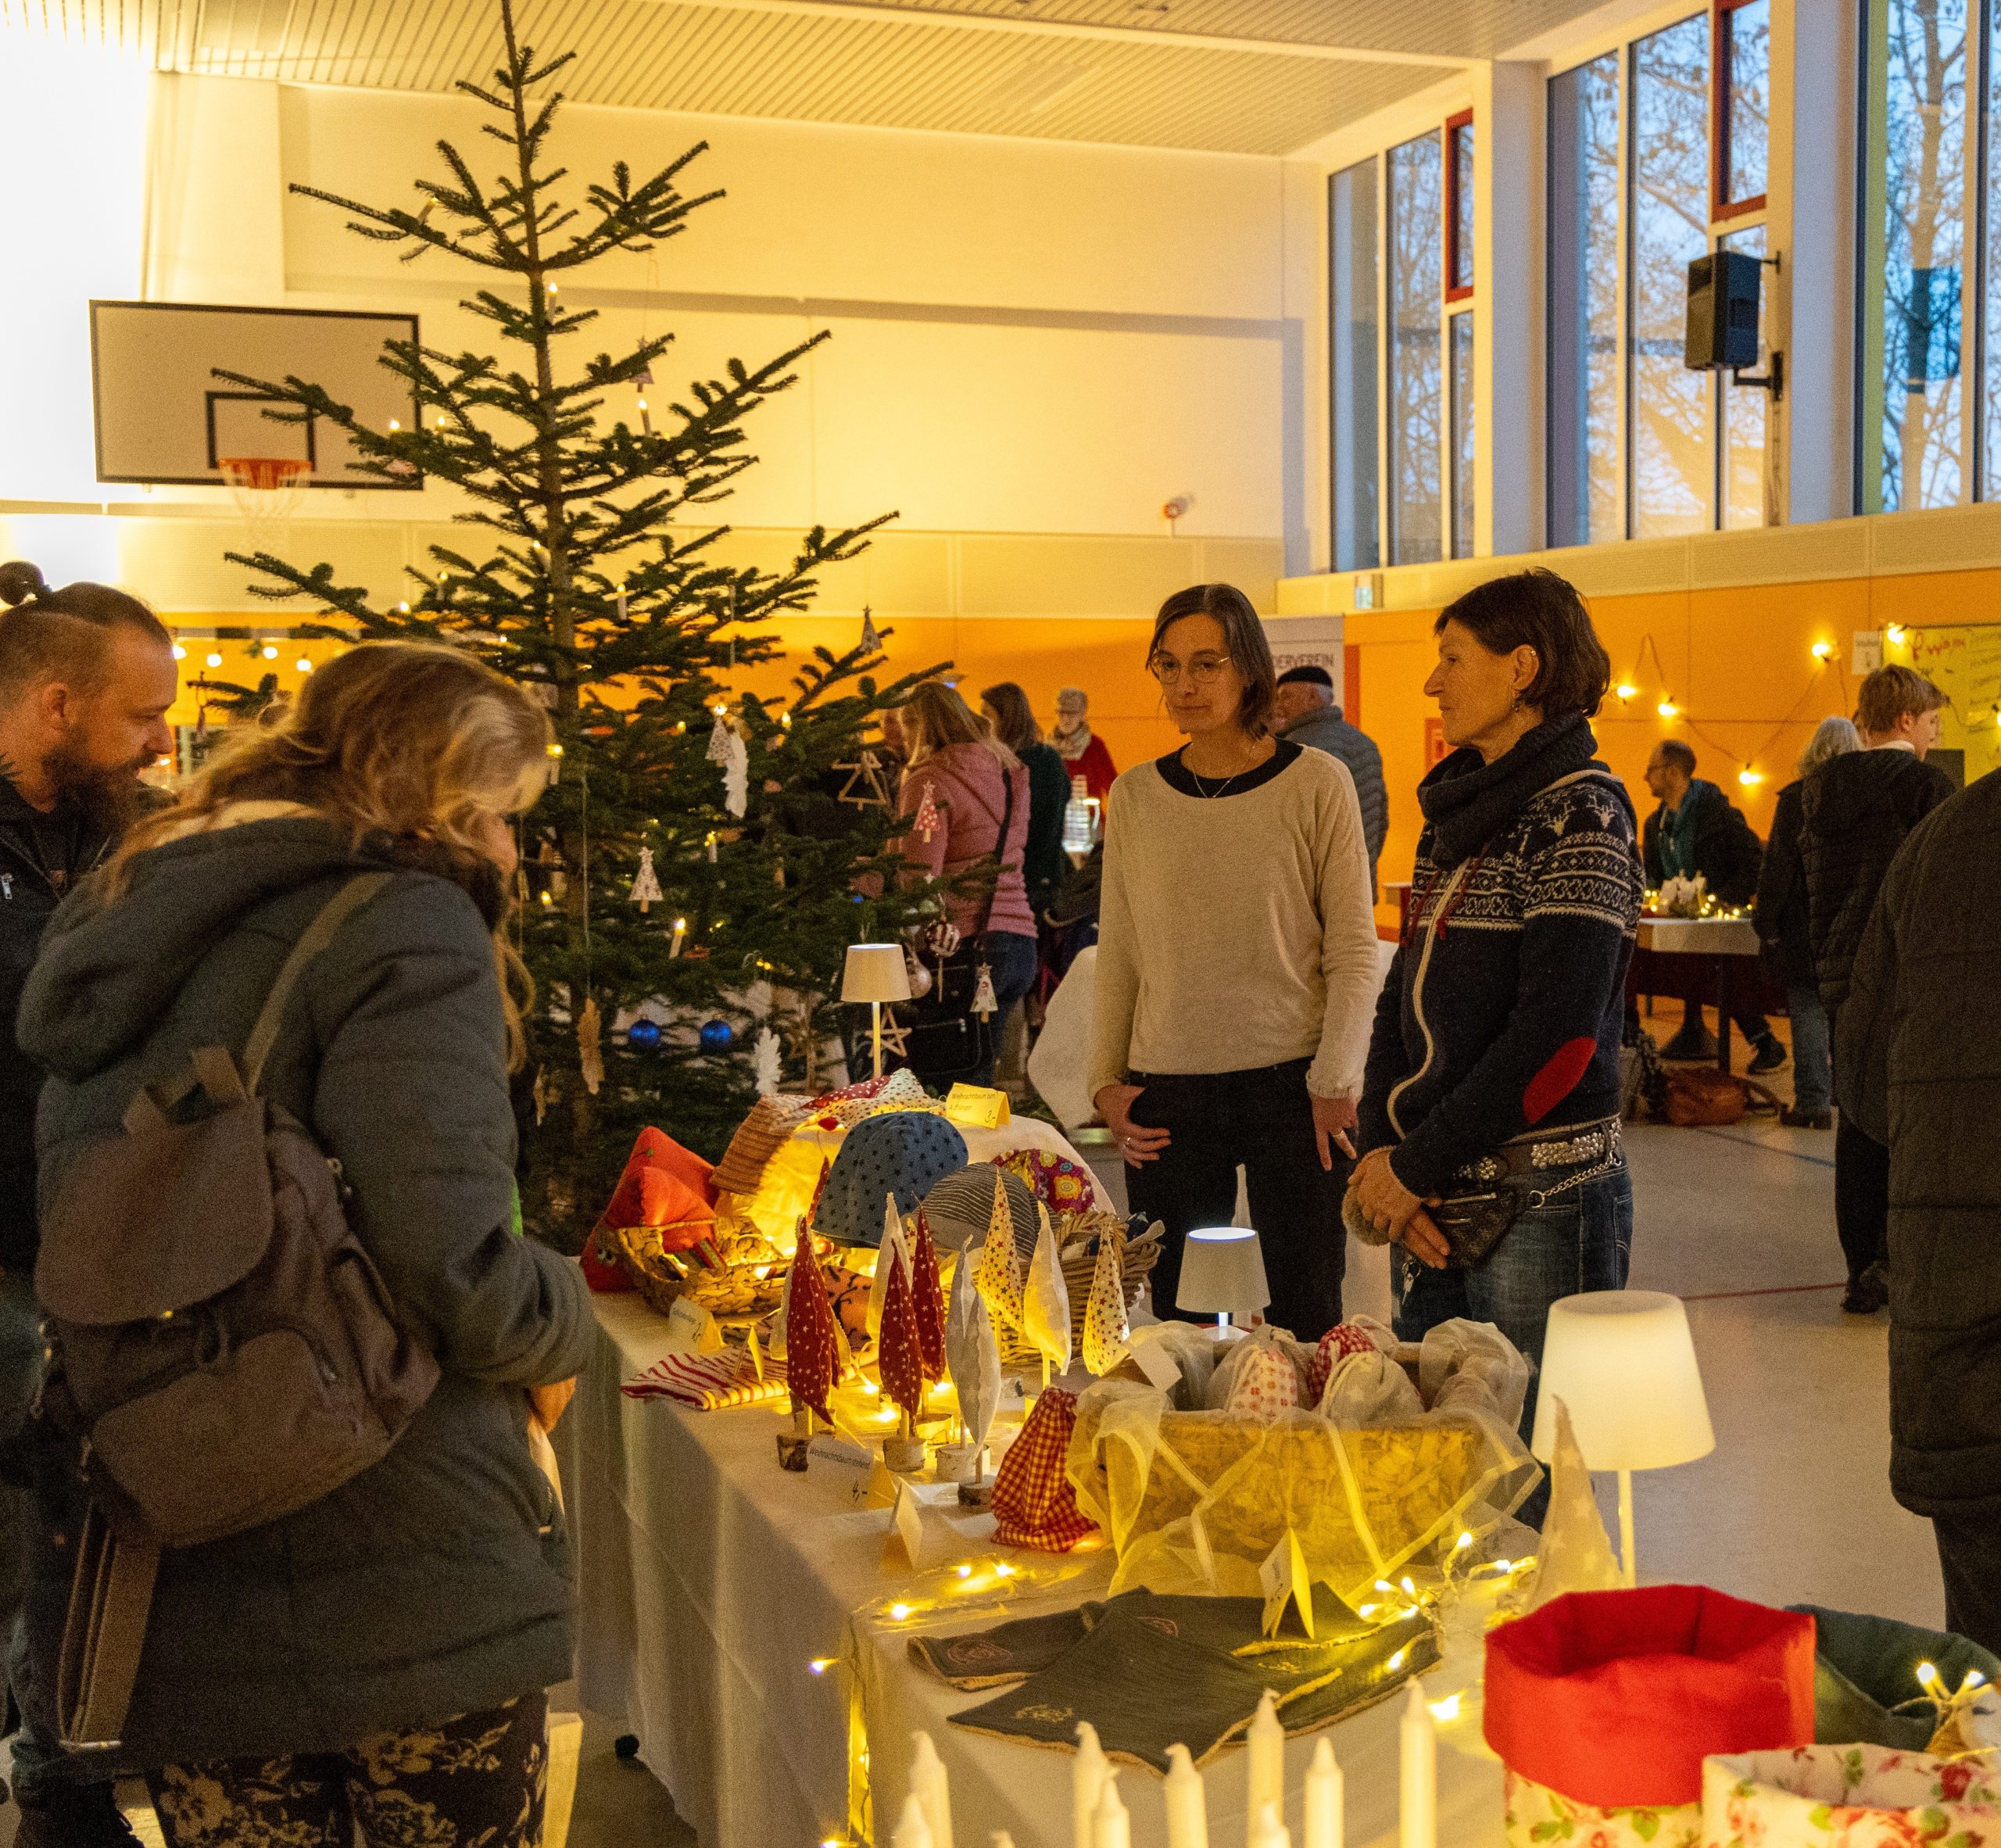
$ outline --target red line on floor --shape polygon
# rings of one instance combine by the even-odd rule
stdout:
[[[1686,1302],[1729,1299],[1780,1294],[1811,1293],[1845,1289],[1845,1283],[1838,1282],[1817,1285],[1774,1287],[1767,1288],[1688,1295],[1681,1299]]]

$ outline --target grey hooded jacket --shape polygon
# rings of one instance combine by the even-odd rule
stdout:
[[[511,1230],[515,1128],[509,1105],[503,1018],[487,921],[465,887],[446,877],[404,868],[306,971],[266,1073],[265,1091],[310,1126],[353,1188],[349,1220],[380,1268],[399,1313],[437,1355],[443,1380],[384,1459],[311,1507],[261,1528],[164,1556],[125,1743],[125,1760],[145,1764],[340,1749],[370,1732],[482,1710],[567,1678],[571,1656],[569,1568],[560,1513],[528,1448],[525,1388],[572,1377],[585,1362],[593,1325],[578,1268]],[[138,857],[128,895],[107,906],[91,880],[67,897],[51,922],[22,1002],[20,1044],[52,1074],[41,1098],[37,1139],[45,1198],[80,1139],[116,1126],[136,1088],[182,1068],[193,1048],[220,1043],[239,1051],[285,952],[345,877],[385,862],[346,849],[323,822],[302,817],[260,820],[171,842]],[[44,1721],[66,1563],[59,1540],[42,1548],[29,1599],[30,1717]],[[41,1536],[66,1537],[77,1513],[73,1481],[52,1466],[39,1491]]]

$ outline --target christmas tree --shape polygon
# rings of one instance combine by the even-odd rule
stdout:
[[[431,569],[411,571],[408,599],[385,607],[323,564],[306,568],[265,552],[229,555],[263,575],[260,595],[313,599],[320,612],[310,631],[353,639],[436,639],[471,648],[549,707],[560,741],[560,776],[521,829],[527,892],[520,944],[539,987],[533,1023],[544,1126],[524,1191],[530,1226],[565,1245],[592,1223],[639,1128],[651,1122],[714,1158],[753,1099],[750,1040],[766,1016],[783,1037],[789,1080],[811,1083],[846,945],[895,923],[855,894],[857,873],[893,874],[886,809],[842,800],[872,718],[921,676],[878,686],[881,639],[870,621],[847,654],[816,647],[781,702],[739,693],[728,676],[780,657],[779,639],[758,625],[809,607],[822,568],[857,557],[880,524],[806,534],[789,568],[772,572],[725,561],[726,527],[693,526],[757,459],[746,447],[745,418],[793,380],[820,335],[754,368],[737,362],[672,399],[653,382],[671,335],[562,367],[595,313],[563,305],[561,285],[607,255],[654,249],[722,194],[684,191],[683,177],[706,144],[637,184],[623,162],[576,196],[548,149],[567,54],[539,61],[499,0],[505,60],[490,84],[459,86],[494,113],[485,129],[509,150],[504,172],[484,183],[454,145],[439,143],[445,175],[417,180],[417,208],[372,206],[305,186],[293,188],[344,210],[358,234],[474,266],[491,280],[462,305],[493,330],[498,354],[392,342],[382,363],[408,385],[419,412],[413,428],[371,431],[310,380],[237,381],[283,402],[277,419],[321,418],[349,435],[363,472],[392,484],[421,475],[464,491],[463,545],[430,548]]]

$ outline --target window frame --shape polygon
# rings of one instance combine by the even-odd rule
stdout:
[[[1710,0],[1710,84],[1711,98],[1709,213],[1713,246],[1717,226],[1767,212],[1769,192],[1769,165],[1767,190],[1739,201],[1726,198],[1730,165],[1729,130],[1731,93],[1730,71],[1731,38],[1729,20],[1734,13],[1754,3],[1754,0]],[[1767,63],[1767,93],[1770,96],[1770,68]]]
[[[1442,126],[1444,172],[1443,203],[1444,222],[1444,262],[1443,300],[1448,310],[1454,305],[1470,302],[1474,297],[1477,282],[1473,252],[1460,251],[1459,229],[1460,196],[1458,177],[1459,134],[1474,127],[1475,111],[1470,107],[1448,117]],[[1474,278],[1462,285],[1455,280],[1462,272]],[[1472,159],[1478,161],[1477,141],[1473,143]]]

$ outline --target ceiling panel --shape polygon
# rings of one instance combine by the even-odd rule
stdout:
[[[915,0],[868,16],[802,8],[774,11],[679,0],[519,0],[522,34],[539,46],[578,52],[562,85],[575,101],[639,108],[1271,155],[1287,153],[1439,80],[1450,66],[1394,62],[1398,54],[1437,59],[1479,59],[1583,13],[1591,0]],[[0,21],[112,47],[163,70],[433,92],[489,73],[499,48],[493,0],[0,0]],[[1011,31],[952,23],[951,16],[1119,29],[1117,38]],[[1375,54],[1352,59],[1273,52],[1255,42],[1286,41]],[[1203,35],[1209,44],[1176,44],[1175,35]]]

